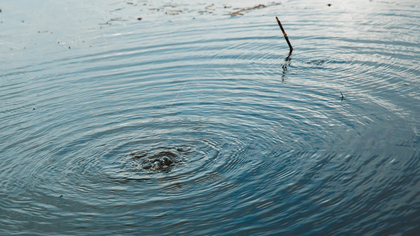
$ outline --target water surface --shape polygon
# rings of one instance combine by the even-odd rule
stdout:
[[[420,4],[416,1],[309,1],[305,0],[270,2],[246,1],[203,2],[192,1],[82,1],[63,2],[50,0],[39,3],[23,0],[1,2],[0,7],[0,217],[0,235],[21,234],[79,234],[100,235],[128,233],[132,234],[289,235],[409,235],[419,231],[420,213],[420,65]],[[177,161],[164,170],[144,169],[142,159],[166,155]],[[274,16],[279,16],[295,50],[291,56]],[[260,4],[267,6],[244,11]],[[230,16],[239,10],[243,15]]]

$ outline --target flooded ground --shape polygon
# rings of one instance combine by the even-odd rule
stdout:
[[[420,5],[418,1],[322,1],[296,0],[272,2],[250,1],[118,1],[21,1],[0,2],[0,234],[63,235],[153,234],[264,235],[410,235],[420,231],[420,65]],[[279,17],[294,48],[292,56],[274,17]]]

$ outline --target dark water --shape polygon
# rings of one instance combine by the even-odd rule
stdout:
[[[420,232],[420,29],[420,3],[416,1],[282,1],[278,4],[254,1],[200,2],[190,1],[171,2],[123,1],[9,1],[0,2],[0,188],[0,235],[23,234],[79,234],[100,235],[128,233],[132,234],[287,235],[415,235]],[[168,156],[175,161],[167,169],[143,169],[143,159]],[[275,20],[279,16],[295,50],[289,58],[287,45]],[[259,4],[268,5],[231,17],[228,13]]]

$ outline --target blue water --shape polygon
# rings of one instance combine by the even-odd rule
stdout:
[[[0,174],[0,234],[61,235],[107,235],[111,234],[158,235],[415,235],[420,232],[420,64],[420,3],[416,1],[322,1],[296,0],[272,2],[244,1],[205,2],[184,0],[178,1],[52,1],[5,1],[0,3]],[[163,169],[145,169],[144,160],[162,156],[169,156],[174,162]],[[294,48],[292,55],[274,17],[281,20]],[[267,6],[242,11],[260,4]],[[243,15],[230,16],[239,10]]]

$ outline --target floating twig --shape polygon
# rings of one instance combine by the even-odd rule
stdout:
[[[292,50],[293,52],[293,48],[284,29],[282,26],[281,22],[279,20],[277,16],[276,19],[278,23],[278,24],[280,27],[287,42],[289,46],[291,52]]]
[[[340,92],[342,96],[342,100],[341,98],[342,102],[344,100],[344,96],[342,92],[340,90]]]

